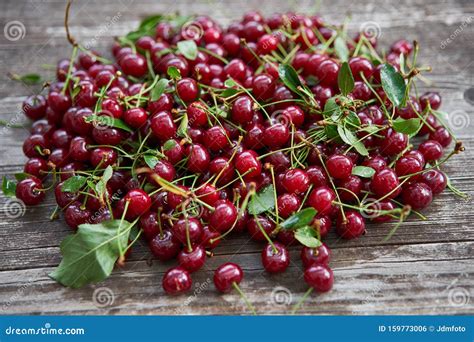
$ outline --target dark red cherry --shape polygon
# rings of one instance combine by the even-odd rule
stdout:
[[[447,179],[446,175],[442,172],[436,169],[432,169],[425,172],[421,175],[420,182],[424,183],[429,186],[431,190],[433,195],[436,195],[441,193],[446,188],[447,184]]]
[[[261,162],[257,159],[257,155],[253,150],[248,150],[238,154],[235,160],[235,168],[246,180],[254,178],[261,174],[262,168]]]
[[[64,217],[65,221],[72,229],[76,230],[79,225],[86,223],[91,219],[92,214],[89,209],[83,207],[82,203],[75,201],[68,206],[64,212]]]
[[[163,230],[162,234],[158,234],[149,242],[149,246],[151,251],[156,258],[162,261],[170,260],[177,256],[179,252],[181,247],[181,243],[175,239],[171,231],[169,230]]]
[[[276,149],[281,147],[287,143],[290,137],[290,133],[288,127],[284,123],[276,122],[267,127],[266,128],[264,134],[263,141],[266,146],[270,148]]]
[[[187,147],[187,153],[188,157],[187,166],[188,170],[195,173],[203,173],[207,171],[210,161],[210,157],[209,153],[205,147],[199,144],[194,144]]]
[[[206,252],[204,248],[199,245],[195,245],[190,252],[186,246],[178,255],[178,261],[180,266],[184,268],[190,272],[194,272],[202,268],[205,262],[206,258]]]
[[[129,202],[126,215],[127,218],[132,220],[140,216],[145,213],[150,209],[151,205],[151,200],[148,194],[144,191],[140,189],[132,189],[125,195],[124,200],[127,202]]]
[[[330,175],[334,178],[339,179],[343,179],[348,178],[351,174],[353,166],[353,163],[351,159],[344,155],[331,155],[326,162],[326,166]]]
[[[191,243],[199,243],[201,240],[203,230],[200,221],[195,218],[183,218],[176,221],[173,225],[172,230],[173,234],[181,243],[186,245],[188,240],[186,239],[189,234],[189,239]]]
[[[377,172],[376,172],[372,179],[370,186],[371,190],[379,197],[383,197],[389,199],[395,198],[399,194],[401,190],[399,186],[399,182],[398,178],[396,174],[391,168],[385,168]]]
[[[307,268],[304,273],[304,279],[307,284],[319,292],[326,292],[330,290],[333,285],[334,279],[332,270],[328,267],[324,265],[315,265]]]
[[[192,280],[190,275],[188,271],[181,267],[177,267],[169,270],[164,274],[162,284],[163,288],[165,292],[171,295],[178,295],[187,291],[191,288],[192,284]]]
[[[331,255],[330,250],[326,244],[322,242],[322,245],[316,248],[312,248],[304,246],[301,251],[301,259],[305,268],[307,268],[316,265],[329,265]]]
[[[441,144],[437,141],[433,140],[428,140],[419,145],[418,149],[422,154],[425,160],[428,161],[432,161],[439,160],[443,155],[443,148]]]
[[[414,183],[409,185],[403,189],[402,193],[402,197],[403,203],[409,205],[416,210],[420,210],[426,208],[432,201],[432,192],[430,187],[427,184],[419,182],[421,183]]]
[[[41,95],[31,95],[24,100],[22,107],[23,111],[28,118],[32,120],[38,120],[44,117],[46,113],[47,105],[46,99]]]
[[[213,280],[215,286],[217,290],[223,293],[230,292],[233,288],[234,284],[238,284],[242,281],[243,277],[243,272],[241,268],[237,264],[233,263],[225,263],[217,268],[214,274]]]
[[[29,159],[25,164],[24,167],[24,171],[25,173],[38,178],[41,179],[47,175],[48,170],[48,166],[46,160],[41,158],[35,158],[37,157]]]
[[[332,210],[333,201],[337,198],[333,190],[326,186],[322,186],[313,190],[312,190],[308,198],[308,205],[312,207],[317,210],[318,214],[327,214]]]
[[[196,100],[199,96],[199,89],[197,83],[194,79],[190,78],[183,78],[177,82],[176,85],[176,90],[177,94],[184,102],[189,103]]]
[[[346,210],[345,213],[345,220],[340,212],[336,221],[336,231],[338,235],[345,239],[351,239],[356,238],[362,235],[365,231],[365,221],[360,213],[352,210]]]
[[[153,133],[156,137],[162,141],[165,141],[171,138],[175,137],[177,128],[170,113],[166,111],[161,111],[153,116],[151,119],[151,129]]]
[[[123,120],[130,126],[134,128],[139,128],[143,125],[144,125],[148,118],[148,114],[146,112],[143,108],[137,107],[139,108],[132,108],[126,111],[123,115]]]
[[[273,242],[273,245],[269,243],[263,249],[261,254],[263,267],[267,272],[274,273],[284,272],[290,264],[290,256],[286,247],[278,242]]]
[[[268,236],[272,233],[275,228],[274,223],[267,218],[263,216],[256,216],[258,217],[253,217],[248,220],[247,225],[247,229],[251,237],[255,241],[266,241],[265,235],[262,233],[262,229]]]
[[[35,177],[32,177],[21,180],[17,185],[16,188],[16,197],[22,201],[27,205],[36,205],[43,201],[45,196],[45,192],[43,190],[43,186],[41,180]]]
[[[117,157],[117,152],[111,148],[105,147],[100,147],[93,149],[90,154],[90,158],[89,161],[92,166],[97,167],[100,165],[100,167],[105,168],[110,165],[114,165],[117,160],[118,156]]]
[[[298,196],[294,194],[283,194],[277,198],[277,202],[278,212],[279,216],[283,218],[287,218],[297,211],[299,208],[301,204],[301,202]]]
[[[226,231],[231,228],[234,224],[237,218],[237,211],[234,205],[230,201],[226,200],[221,200],[216,202],[215,209],[210,216],[209,225],[210,228],[222,233]]]
[[[281,181],[281,184],[285,190],[289,193],[294,193],[301,194],[305,192],[309,188],[310,182],[309,177],[306,172],[300,169],[293,169],[286,171]]]
[[[253,117],[254,113],[254,107],[253,109],[254,102],[248,95],[243,95],[238,97],[235,101],[232,106],[231,117],[234,122],[241,124],[245,124],[251,121]]]
[[[139,54],[129,53],[122,57],[117,58],[120,66],[124,74],[135,77],[141,77],[145,75],[148,71],[147,63],[145,58]]]

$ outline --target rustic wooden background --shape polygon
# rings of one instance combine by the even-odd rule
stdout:
[[[28,313],[39,314],[57,313],[72,314],[247,314],[246,306],[237,294],[218,295],[212,286],[212,271],[220,264],[231,259],[241,264],[245,272],[242,288],[256,307],[259,314],[286,314],[306,290],[297,250],[293,250],[291,267],[285,274],[270,276],[263,271],[260,262],[260,245],[235,236],[219,246],[204,269],[193,276],[195,284],[194,292],[180,297],[165,296],[161,287],[161,276],[170,265],[152,261],[146,247],[135,248],[132,259],[124,269],[116,270],[106,282],[78,290],[65,289],[46,276],[60,262],[59,243],[70,231],[62,221],[49,222],[48,218],[55,205],[51,198],[38,207],[29,209],[21,217],[13,218],[7,213],[10,205],[6,198],[0,197],[0,314]],[[316,2],[312,1],[263,0],[255,1],[128,0],[78,1],[74,4],[71,19],[71,30],[78,40],[103,52],[107,51],[113,36],[121,35],[134,28],[143,16],[160,12],[200,13],[212,15],[225,24],[249,9],[257,9],[267,14],[277,11],[293,10],[308,13],[318,10],[329,21],[340,22],[349,14],[352,18],[350,28],[379,27],[383,46],[398,38],[417,39],[422,47],[421,60],[434,67],[429,79],[444,98],[443,109],[450,114],[450,121],[456,133],[463,141],[468,151],[446,164],[445,171],[452,175],[452,183],[470,195],[474,194],[473,112],[474,96],[474,4],[471,0],[431,1],[350,1],[336,0]],[[460,200],[447,191],[437,198],[425,214],[430,218],[426,221],[411,220],[401,226],[390,242],[382,242],[392,226],[369,225],[367,236],[353,241],[340,241],[332,234],[327,242],[333,249],[332,266],[336,274],[334,290],[324,295],[312,295],[302,307],[300,313],[311,314],[474,314],[474,216],[471,200]],[[0,119],[12,124],[25,122],[19,107],[24,96],[39,91],[8,80],[5,74],[10,71],[18,73],[39,72],[46,77],[52,73],[40,66],[54,63],[59,57],[69,57],[70,49],[66,41],[63,26],[64,2],[59,0],[2,0],[0,6],[0,22],[2,29],[16,21],[21,22],[19,35],[0,33]],[[25,159],[21,149],[27,130],[0,127],[0,176],[8,175],[22,170]]]

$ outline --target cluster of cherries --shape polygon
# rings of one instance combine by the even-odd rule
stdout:
[[[225,29],[208,17],[198,16],[181,28],[170,22],[158,22],[154,36],[142,36],[132,44],[115,42],[112,50],[115,62],[109,64],[95,52],[82,53],[76,61],[62,60],[57,65],[57,79],[48,85],[48,94],[29,96],[22,105],[26,116],[34,121],[30,136],[24,141],[23,150],[28,159],[23,170],[28,176],[17,184],[16,196],[28,205],[36,205],[44,199],[46,189],[54,187],[56,200],[68,225],[75,230],[83,223],[98,223],[123,216],[130,222],[136,220],[155,257],[163,261],[177,258],[179,266],[171,268],[163,277],[163,289],[170,294],[183,293],[192,287],[191,273],[201,269],[210,253],[228,233],[248,233],[253,240],[267,243],[261,254],[263,267],[270,273],[283,272],[291,264],[287,246],[298,245],[293,231],[281,229],[278,223],[307,207],[316,208],[317,214],[310,225],[322,240],[333,226],[340,237],[353,240],[366,232],[366,218],[376,222],[388,222],[402,206],[417,210],[425,208],[447,186],[447,176],[432,165],[442,158],[444,150],[453,139],[432,113],[442,102],[438,93],[428,92],[418,98],[410,97],[406,107],[395,109],[395,118],[422,118],[424,123],[417,135],[428,138],[414,149],[408,135],[395,131],[388,123],[382,107],[392,108],[381,86],[380,66],[367,56],[352,56],[348,62],[355,81],[354,90],[346,97],[354,101],[362,127],[374,126],[382,129],[375,135],[362,130],[356,133],[370,153],[366,157],[337,139],[315,140],[313,132],[324,130],[323,108],[329,99],[339,94],[338,77],[341,64],[330,43],[323,52],[317,45],[332,41],[337,31],[316,16],[311,17],[290,13],[265,18],[257,12],[251,12]],[[333,283],[329,248],[324,243],[319,247],[301,247],[305,282],[320,293],[330,290]],[[316,106],[308,104],[280,80],[276,55],[283,55],[299,74],[300,81],[311,89]],[[86,184],[79,192],[62,191],[63,182],[75,175],[99,176],[108,165],[114,168],[103,197]],[[237,264],[227,263],[215,270],[214,282],[218,291],[229,292],[243,279],[243,271]],[[271,185],[275,188],[276,208],[252,216],[246,208],[254,195]],[[170,81],[165,92],[151,101],[151,73],[165,77],[172,66],[179,71],[180,76]],[[414,45],[401,39],[392,45],[383,61],[400,69],[400,55],[409,57]],[[195,59],[187,58],[176,49],[177,42],[193,39],[199,48]],[[346,42],[351,55],[362,39],[376,49],[376,38],[361,33]],[[131,130],[125,130],[113,125],[103,126],[92,120],[94,116],[107,116],[122,120]],[[376,173],[366,179],[352,173],[357,165],[373,169]],[[235,93],[224,98],[220,95],[228,78],[236,82]],[[154,151],[156,162],[153,168],[142,159],[145,151]],[[365,214],[359,201],[371,197],[374,202]],[[299,148],[307,148],[308,154],[294,162]],[[43,183],[52,173],[53,184],[46,188]]]

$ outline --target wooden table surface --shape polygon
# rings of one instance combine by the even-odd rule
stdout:
[[[260,261],[261,246],[243,237],[232,237],[219,246],[203,270],[193,275],[194,289],[190,294],[177,297],[165,296],[161,287],[162,274],[172,263],[153,262],[147,249],[141,242],[124,269],[115,270],[110,278],[102,283],[76,290],[66,289],[46,276],[60,261],[59,243],[71,231],[61,219],[50,223],[48,218],[55,205],[52,198],[16,218],[9,211],[11,205],[5,197],[0,197],[0,314],[248,314],[247,308],[237,294],[218,295],[212,284],[212,271],[223,262],[233,260],[243,267],[245,274],[241,287],[256,307],[259,314],[286,314],[306,290],[297,249],[292,250],[292,264],[283,275],[268,275],[263,271]],[[474,314],[474,213],[471,200],[462,200],[447,191],[436,198],[425,214],[429,217],[425,222],[412,218],[401,226],[391,240],[383,242],[392,225],[369,225],[366,236],[352,241],[342,241],[330,234],[327,242],[333,250],[332,266],[335,274],[335,287],[330,293],[310,296],[299,313],[312,314]],[[443,97],[443,110],[449,113],[451,126],[466,147],[466,152],[451,160],[444,168],[455,186],[470,195],[474,195],[473,111],[474,97],[474,4],[471,0],[431,1],[351,1],[334,0],[320,2],[319,11],[330,22],[340,22],[349,14],[352,18],[349,28],[357,29],[363,25],[379,29],[381,45],[386,46],[397,38],[417,39],[422,46],[421,61],[432,66],[434,71],[427,77]],[[45,64],[54,64],[60,58],[70,54],[63,27],[64,2],[60,0],[2,0],[0,7],[0,23],[2,28],[20,23],[20,34],[4,33],[0,37],[0,118],[12,124],[26,122],[19,108],[24,96],[38,91],[37,87],[27,87],[6,78],[6,72],[26,73],[39,72],[47,78],[52,72],[41,68]],[[267,14],[291,9],[307,13],[314,12],[319,3],[312,1],[250,1],[130,0],[78,1],[74,4],[70,22],[71,30],[79,41],[103,52],[108,51],[113,36],[122,35],[135,27],[141,18],[152,13],[179,11],[186,14],[197,13],[213,15],[224,25],[248,9],[257,9]],[[21,147],[27,130],[0,127],[0,176],[9,175],[22,170],[25,160]]]

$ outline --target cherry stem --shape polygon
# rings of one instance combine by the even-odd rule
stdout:
[[[253,315],[257,315],[256,311],[254,307],[250,302],[247,297],[236,282],[233,282],[232,284],[233,288],[237,291],[248,307],[249,308]]]
[[[291,312],[293,315],[296,314],[296,313],[307,298],[312,292],[313,291],[313,287],[310,287],[305,293],[295,306],[293,308]]]

